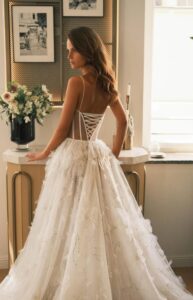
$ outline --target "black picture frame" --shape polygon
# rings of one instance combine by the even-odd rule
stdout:
[[[54,10],[53,6],[34,6],[12,5],[12,9],[11,13],[12,17],[12,28],[13,56],[14,62],[54,62]]]
[[[63,0],[63,16],[68,17],[103,17],[103,13],[104,9],[103,0]]]

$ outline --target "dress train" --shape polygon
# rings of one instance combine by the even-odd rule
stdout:
[[[0,300],[110,300],[193,300],[193,296],[187,291],[181,278],[175,275],[157,241],[157,237],[153,234],[149,219],[145,220],[138,206],[118,161],[107,146],[101,140],[91,141],[84,141],[67,138],[56,150],[51,156],[47,163],[46,174],[30,231],[24,246],[7,276],[0,285]]]

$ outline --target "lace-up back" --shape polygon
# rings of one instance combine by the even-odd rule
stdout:
[[[71,137],[75,139],[86,140],[95,140],[97,137],[104,115],[104,113],[93,113],[80,111],[84,100],[85,90],[85,83],[83,78],[81,77],[83,84],[83,95],[80,104],[79,109],[76,110],[72,124],[72,130]],[[95,94],[94,97],[95,99]]]

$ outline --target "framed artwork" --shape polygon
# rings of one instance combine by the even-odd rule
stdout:
[[[12,28],[13,56],[14,62],[54,62],[54,31],[53,10],[53,6],[26,6],[12,5]]]
[[[86,17],[102,17],[103,15],[103,0],[63,0],[63,16],[67,16]]]

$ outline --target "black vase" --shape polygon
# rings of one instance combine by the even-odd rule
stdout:
[[[30,122],[26,123],[23,119],[22,123],[18,122],[19,121],[15,118],[11,120],[11,140],[19,145],[24,145],[21,148],[22,149],[28,148],[27,144],[35,139],[35,121],[33,118]],[[20,149],[20,147],[18,147],[19,149]],[[25,146],[26,144],[26,148]]]

